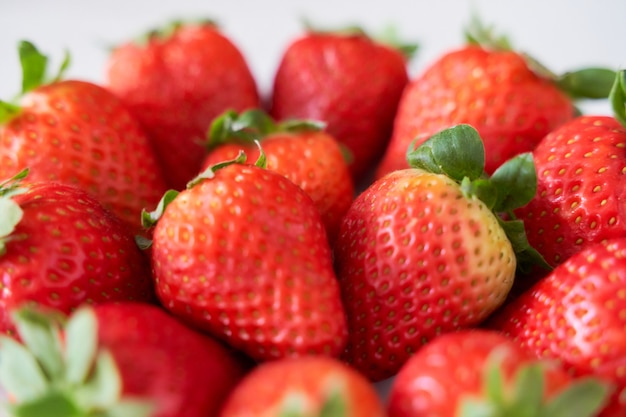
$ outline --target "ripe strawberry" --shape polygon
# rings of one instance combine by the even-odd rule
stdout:
[[[226,110],[231,109],[239,111],[260,106],[256,83],[245,59],[235,44],[212,22],[174,22],[169,26],[149,32],[144,42],[128,42],[114,49],[107,64],[107,83],[110,89],[117,94],[141,122],[149,134],[167,177],[170,187],[181,189],[198,173],[205,153],[202,144],[206,131],[213,119]]]
[[[502,416],[595,416],[607,399],[609,386],[591,378],[573,379],[553,361],[539,361],[531,354],[504,336],[492,331],[482,330],[465,330],[443,335],[430,342],[415,354],[403,367],[393,383],[388,403],[388,417],[433,416],[439,417]]]
[[[403,94],[394,123],[393,133],[389,145],[375,175],[380,177],[389,172],[408,167],[405,156],[408,145],[416,139],[419,144],[436,132],[456,124],[466,123],[476,127],[485,142],[486,155],[485,170],[490,174],[505,161],[518,154],[531,151],[546,134],[575,116],[575,111],[572,97],[567,92],[577,96],[606,97],[614,72],[606,70],[584,70],[559,77],[553,74],[546,74],[547,70],[526,55],[513,51],[505,39],[492,40],[493,35],[488,32],[478,34],[465,46],[446,53],[435,61],[422,73],[411,81]]]
[[[209,145],[210,150],[203,164],[202,171],[221,161],[236,158],[240,150],[244,150],[250,160],[258,159],[259,152],[255,140],[261,141],[267,160],[267,168],[282,174],[304,190],[313,200],[320,212],[331,244],[335,241],[342,218],[352,204],[354,193],[354,186],[347,164],[338,141],[320,128],[322,124],[311,121],[291,121],[276,124],[267,114],[260,110],[250,110],[241,114],[230,111],[215,120],[210,131]]]
[[[3,360],[0,364],[0,384],[14,398],[10,408],[14,416],[29,417],[106,416],[135,417],[199,417],[216,416],[228,395],[244,375],[245,367],[240,358],[218,342],[185,326],[158,307],[139,303],[110,303],[93,307],[83,306],[70,316],[65,325],[59,325],[53,312],[22,309],[14,313],[24,346],[7,337],[0,338],[0,350]]]
[[[249,417],[302,416],[385,417],[384,408],[373,386],[359,373],[336,359],[320,356],[307,356],[309,357],[289,358],[260,364],[246,376],[230,395],[221,412],[219,417]]]
[[[347,330],[337,282],[332,266],[330,249],[320,214],[310,197],[300,188],[282,175],[258,166],[242,164],[244,157],[211,167],[200,175],[184,191],[167,193],[156,211],[145,215],[147,221],[157,221],[153,236],[152,255],[157,294],[164,306],[181,319],[218,337],[257,360],[264,360],[312,353],[337,356],[345,345]]]
[[[0,294],[0,331],[9,332],[13,329],[8,312],[24,303],[53,307],[67,313],[83,303],[97,304],[109,301],[133,300],[149,302],[156,301],[154,293],[149,263],[136,245],[132,235],[119,219],[103,207],[101,203],[83,190],[68,185],[50,182],[31,183],[21,186],[20,182],[25,175],[26,171],[12,179],[0,184],[0,273],[3,290]]]
[[[153,152],[144,133],[136,121],[116,97],[109,91],[92,83],[74,80],[61,81],[57,78],[49,82],[44,81],[46,57],[42,55],[29,42],[21,42],[20,55],[24,68],[23,93],[18,106],[0,101],[0,178],[7,178],[25,168],[31,168],[29,180],[36,181],[54,180],[83,188],[95,196],[107,207],[128,223],[133,230],[140,230],[141,209],[158,202],[166,187]]]
[[[505,222],[494,213],[507,212],[527,202],[534,194],[534,168],[529,154],[522,155],[505,164],[489,179],[483,175],[484,152],[479,134],[469,125],[459,125],[436,135],[408,154],[410,164],[415,168],[396,171],[380,179],[359,195],[344,218],[335,248],[336,266],[348,320],[349,338],[345,359],[374,381],[393,376],[408,358],[424,344],[439,334],[479,324],[504,301],[510,289],[517,266],[516,254],[531,261],[537,254],[525,241],[522,223],[514,220]]]
[[[413,49],[408,47],[405,55],[397,48],[373,39],[360,30],[329,32],[310,30],[305,34],[291,43],[284,52],[274,77],[271,98],[271,115],[279,120],[294,118],[320,120],[327,123],[327,132],[348,148],[352,155],[351,171],[355,182],[359,182],[375,165],[388,142],[399,99],[408,81],[407,62]]]
[[[624,157],[626,159],[626,112],[624,105],[626,101],[626,71],[621,71],[616,78],[616,83],[611,98],[616,111],[616,117],[604,116],[580,116],[548,134],[533,151],[538,174],[538,193],[526,206],[515,211],[518,217],[525,220],[529,240],[551,265],[555,266],[591,244],[626,235],[626,215],[623,211],[623,190],[626,186]]]
[[[573,375],[594,375],[614,384],[616,389],[610,403],[601,417],[625,416],[626,412],[626,337],[624,331],[626,321],[626,239],[622,237],[588,246],[554,269],[551,274],[537,282],[527,291],[506,306],[489,320],[488,327],[502,332],[541,357],[558,359]]]

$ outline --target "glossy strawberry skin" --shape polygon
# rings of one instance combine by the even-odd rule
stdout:
[[[140,214],[143,207],[155,205],[167,188],[154,153],[145,134],[136,120],[113,94],[104,88],[88,82],[68,80],[42,86],[26,94],[21,101],[22,111],[5,125],[0,127],[0,178],[10,178],[24,168],[30,168],[29,181],[56,181],[79,187],[89,192],[121,218],[135,231],[140,230]]]
[[[398,51],[378,43],[363,35],[348,35],[316,33],[309,33],[290,44],[284,52],[275,75],[272,91],[271,114],[279,120],[292,118],[321,120],[327,123],[327,131],[350,150],[354,159],[350,166],[355,182],[359,182],[367,172],[372,170],[382,154],[390,136],[393,121],[401,94],[408,81],[406,58]]]
[[[152,141],[160,160],[170,187],[180,190],[196,175],[200,168],[205,152],[202,146],[208,129],[213,119],[226,110],[240,111],[260,106],[256,83],[241,51],[216,26],[209,24],[182,24],[167,37],[151,36],[145,46],[130,42],[120,46],[112,52],[106,69],[108,87],[117,94],[144,126]]]
[[[122,375],[123,395],[155,401],[156,411],[153,417],[199,417],[216,416],[227,397],[245,374],[248,366],[239,356],[217,341],[187,327],[159,307],[145,304],[124,302],[117,304],[109,303],[96,306],[94,311],[98,320],[98,334],[100,347],[110,350]]]
[[[257,366],[234,390],[222,410],[220,417],[242,417],[246,416],[269,417],[283,415],[286,400],[291,397],[298,396],[303,399],[299,415],[319,415],[325,402],[329,396],[338,394],[346,407],[345,417],[385,417],[384,408],[374,388],[367,379],[353,369],[335,359],[322,356],[308,356],[300,358],[291,358],[263,363]]]
[[[534,355],[506,337],[494,331],[478,329],[470,329],[443,335],[432,341],[411,357],[401,370],[394,381],[390,394],[387,411],[389,417],[433,416],[442,417],[454,417],[458,415],[458,406],[464,398],[480,398],[485,396],[484,389],[485,372],[488,362],[496,352],[501,361],[499,367],[507,384],[512,384],[515,372],[524,366],[536,360]],[[544,395],[548,397],[566,386],[570,379],[566,372],[554,363],[546,362],[544,368],[546,379]]]
[[[538,175],[538,187],[536,196],[530,203],[516,211],[517,216],[524,220],[529,242],[538,250],[551,265],[556,266],[589,245],[622,236],[626,233],[626,220],[624,216],[622,199],[626,182],[624,178],[626,151],[626,129],[610,116],[581,116],[548,134],[537,147],[533,153]]]
[[[601,377],[614,384],[615,390],[611,403],[600,416],[607,417],[623,416],[626,412],[626,403],[623,399],[626,388],[626,336],[624,332],[626,320],[626,241],[623,237],[588,246],[562,263],[550,274],[533,285],[530,289],[493,316],[487,324],[489,328],[497,330],[534,352],[537,356],[558,359],[573,375],[593,375]]]
[[[156,302],[149,264],[136,245],[133,237],[121,221],[83,190],[63,184],[42,182],[31,185],[27,192],[12,197],[23,209],[23,216],[6,244],[6,253],[0,257],[0,274],[3,290],[0,294],[0,330],[4,332],[13,331],[9,312],[23,303],[35,303],[68,313],[83,303],[98,304],[106,302],[132,300],[146,302]]]
[[[456,183],[446,177],[415,169],[395,171],[380,179],[358,196],[344,218],[335,249],[336,267],[348,320],[350,335],[345,359],[371,379],[380,380],[393,376],[408,358],[424,344],[439,334],[476,325],[482,321],[503,302],[511,287],[516,266],[516,260],[511,245],[495,217],[478,198],[467,200]]]
[[[434,62],[420,75],[411,81],[403,93],[395,120],[391,140],[377,171],[377,178],[393,170],[409,167],[406,161],[406,151],[414,140],[419,144],[436,132],[457,124],[466,123],[475,127],[483,139],[486,150],[486,172],[491,173],[505,161],[517,154],[532,150],[547,133],[574,117],[574,109],[570,99],[548,80],[540,78],[530,70],[521,56],[514,52],[491,51],[475,46],[469,46],[447,53]]]
[[[310,198],[304,191],[280,174],[251,165],[233,164],[216,172],[214,177],[180,193],[167,207],[154,229],[153,264],[158,295],[164,306],[180,318],[218,337],[257,360],[263,360],[314,353],[337,356],[345,344],[347,330],[336,278],[332,268],[330,248],[319,212]]]
[[[262,146],[267,159],[267,168],[282,174],[304,190],[312,199],[320,211],[331,245],[336,239],[342,219],[352,203],[354,196],[354,186],[347,163],[336,140],[327,133],[319,132],[305,132],[289,133],[285,132],[268,135],[262,141]],[[247,155],[247,162],[253,164],[258,157],[259,152],[256,145],[243,146],[234,144],[224,144],[212,150],[207,156],[204,162],[203,170],[216,163],[235,158],[240,150],[244,150]]]

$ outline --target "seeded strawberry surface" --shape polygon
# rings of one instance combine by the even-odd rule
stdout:
[[[393,172],[379,180],[357,198],[344,219],[336,247],[338,275],[349,321],[350,336],[346,359],[372,379],[379,380],[393,375],[411,354],[438,334],[480,323],[504,300],[512,284],[516,261],[511,245],[492,212],[477,198],[466,199],[455,182],[444,176],[413,169]]]
[[[284,176],[255,166],[235,164],[217,171],[215,176],[179,194],[166,209],[154,232],[153,261],[158,295],[165,306],[181,318],[223,339],[257,359],[275,358],[313,352],[337,356],[345,343],[346,331],[339,291],[332,267],[330,251],[321,217],[309,196]]]

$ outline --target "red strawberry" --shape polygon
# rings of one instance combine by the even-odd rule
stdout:
[[[373,380],[380,380],[394,375],[408,358],[424,344],[439,334],[479,324],[504,301],[511,287],[517,266],[516,255],[528,258],[538,255],[525,242],[522,223],[515,221],[504,222],[494,213],[507,212],[529,200],[534,194],[534,168],[529,153],[505,163],[490,179],[483,175],[484,153],[481,139],[471,126],[459,125],[434,136],[409,154],[410,164],[415,168],[396,171],[380,179],[359,195],[344,218],[335,248],[336,264],[349,326],[349,340],[345,359]]]
[[[394,170],[408,167],[405,156],[408,145],[415,140],[420,143],[436,132],[459,123],[466,123],[475,127],[485,142],[486,156],[485,170],[490,174],[506,160],[520,153],[531,151],[547,133],[574,117],[575,113],[572,98],[563,90],[567,89],[575,94],[605,98],[611,85],[605,81],[615,73],[604,70],[570,73],[560,78],[554,75],[548,78],[543,67],[539,70],[535,61],[531,61],[528,56],[511,50],[509,43],[502,39],[496,40],[489,39],[491,32],[477,34],[479,45],[475,37],[468,45],[446,53],[435,61],[421,74],[410,82],[400,102],[390,143],[377,170],[377,178]],[[582,78],[584,88],[599,87],[590,91],[575,88]]]
[[[406,363],[394,381],[388,403],[388,417],[404,417],[421,416],[425,417],[516,416],[595,416],[607,399],[608,386],[590,378],[577,380],[570,377],[554,362],[536,360],[534,356],[506,337],[495,332],[484,330],[467,330],[440,336],[426,345]]]
[[[355,181],[360,181],[379,159],[389,139],[397,105],[403,90],[408,82],[407,57],[399,49],[372,39],[361,30],[329,32],[310,31],[292,42],[284,52],[274,77],[271,101],[271,114],[279,120],[292,118],[321,120],[327,123],[327,132],[346,146],[352,154],[353,160],[350,166]]]
[[[198,173],[205,153],[202,144],[207,129],[214,118],[230,108],[237,111],[260,106],[256,83],[245,59],[235,44],[212,22],[175,22],[169,26],[149,32],[144,42],[128,42],[118,47],[112,52],[107,67],[108,87],[115,92],[143,124],[151,138],[171,187],[181,189]]]
[[[562,263],[549,275],[536,283],[532,287],[493,316],[488,323],[489,327],[500,331],[542,357],[559,359],[573,375],[594,375],[614,384],[616,389],[611,402],[601,417],[616,417],[626,415],[626,335],[624,331],[626,323],[626,239],[623,237],[588,246]]]
[[[320,214],[310,197],[300,188],[281,174],[253,165],[242,164],[242,158],[211,167],[191,182],[185,191],[167,193],[156,211],[145,216],[147,220],[158,220],[154,230],[152,250],[157,293],[163,305],[181,319],[218,337],[257,360],[263,360],[314,353],[337,357],[345,345],[347,330],[337,282],[331,260],[331,252]]]
[[[109,301],[133,300],[151,302],[155,300],[149,263],[136,245],[133,237],[122,222],[85,191],[68,185],[50,182],[33,183],[21,187],[19,183],[25,172],[13,179],[0,184],[0,274],[3,290],[0,294],[0,331],[6,332],[12,329],[8,312],[24,303],[53,307],[67,313],[83,303],[97,304]]]
[[[236,158],[240,150],[244,150],[251,161],[258,159],[259,152],[255,140],[261,141],[267,160],[267,168],[282,174],[304,190],[313,200],[320,212],[331,244],[335,241],[341,220],[353,201],[354,185],[341,148],[335,138],[321,130],[321,124],[311,121],[290,121],[276,124],[261,110],[250,110],[239,115],[234,112],[227,112],[213,122],[209,142],[210,150],[203,164],[202,171],[221,161]]]
[[[54,313],[20,309],[15,315],[25,347],[6,337],[0,338],[0,351],[4,360],[0,364],[0,385],[15,399],[10,406],[13,415],[24,417],[112,416],[131,417],[201,417],[216,416],[230,392],[244,375],[245,367],[240,358],[215,340],[189,329],[158,307],[140,303],[121,303],[79,308],[62,327],[54,318]]]
[[[625,169],[626,147],[626,112],[624,105],[626,101],[626,70],[617,75],[612,97],[617,117],[603,116],[580,116],[550,133],[539,144],[533,152],[538,174],[538,194],[525,206],[516,211],[518,217],[525,220],[529,240],[552,266],[556,266],[589,245],[626,235],[626,214],[623,209],[623,191],[626,186]]]
[[[289,358],[260,364],[246,376],[230,395],[223,408],[220,417],[249,417],[302,416],[385,417],[384,408],[373,386],[362,375],[336,359],[320,356],[309,356],[298,358]]]
[[[166,187],[154,154],[143,131],[129,112],[111,92],[93,83],[74,80],[45,82],[43,78],[45,71],[46,57],[42,55],[29,42],[21,42],[20,47],[20,56],[24,66],[23,94],[18,106],[0,102],[0,178],[7,178],[24,168],[31,168],[29,181],[45,181],[52,180],[70,184],[87,190],[129,224],[133,230],[139,230],[141,210],[158,202]]]

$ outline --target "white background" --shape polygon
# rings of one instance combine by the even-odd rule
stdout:
[[[389,0],[383,1],[313,0],[224,0],[220,2],[195,0],[106,0],[0,0],[0,99],[10,100],[20,89],[21,76],[16,50],[18,39],[29,39],[51,58],[54,68],[60,63],[64,49],[70,51],[74,59],[67,76],[98,82],[104,82],[104,70],[109,47],[141,34],[151,28],[176,18],[213,18],[245,55],[263,93],[267,92],[280,56],[290,41],[301,33],[301,18],[306,17],[316,24],[331,27],[356,23],[373,32],[381,31],[389,24],[395,25],[402,38],[420,43],[421,47],[409,69],[413,77],[439,55],[463,43],[463,26],[469,21],[472,10],[477,11],[484,21],[493,24],[502,32],[506,32],[516,47],[530,53],[557,73],[586,66],[626,67],[626,0],[534,0],[516,1],[494,0],[455,1],[451,0]],[[608,113],[608,105],[604,102],[583,103],[583,111],[599,113]]]

